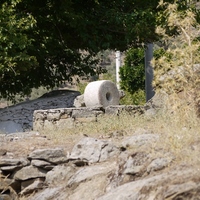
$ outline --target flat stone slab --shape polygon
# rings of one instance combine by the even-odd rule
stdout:
[[[14,177],[16,180],[20,180],[22,181],[30,179],[35,178],[45,177],[46,175],[46,171],[42,169],[37,168],[33,166],[28,166],[26,167],[25,167],[18,171],[16,173],[14,176]]]
[[[4,133],[5,133],[9,134],[7,133],[22,132],[23,130],[22,125],[18,124],[13,121],[1,121],[0,124],[0,131]]]
[[[38,149],[34,151],[29,154],[28,158],[32,160],[33,159],[43,160],[51,163],[57,164],[67,162],[67,156],[63,149],[61,148],[57,148],[53,149]]]

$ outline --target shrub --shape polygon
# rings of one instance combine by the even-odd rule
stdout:
[[[125,105],[144,105],[146,101],[145,96],[145,91],[140,89],[139,90],[132,94],[126,91],[125,93],[125,97],[120,100],[120,104]]]
[[[142,48],[131,48],[126,52],[125,57],[124,64],[120,69],[120,76],[121,80],[120,85],[121,89],[122,89],[129,92],[131,94],[133,94],[139,90],[144,90],[145,88],[145,78],[144,59],[144,49]]]

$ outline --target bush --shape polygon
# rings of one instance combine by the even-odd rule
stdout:
[[[125,97],[120,100],[120,104],[123,105],[144,105],[146,101],[145,95],[145,91],[140,89],[133,94],[130,93],[126,91],[125,93]]]
[[[145,77],[144,58],[144,49],[142,48],[132,48],[128,50],[125,55],[124,65],[120,68],[120,76],[121,80],[120,85],[121,89],[122,89],[129,92],[131,94],[133,94],[139,90],[144,90],[145,88]]]
[[[145,64],[144,57],[144,48],[140,47],[136,48],[131,48],[125,53],[125,57],[124,64],[120,69],[120,73],[119,71],[121,81],[120,84],[120,88],[125,91],[126,95],[120,102],[122,104],[128,105],[132,104],[137,105],[141,105],[145,103],[145,67],[144,62]]]

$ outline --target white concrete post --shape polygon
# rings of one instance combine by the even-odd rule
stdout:
[[[120,85],[119,82],[120,84],[120,79],[119,72],[121,64],[121,55],[120,51],[116,51],[116,84],[118,89],[120,89]]]

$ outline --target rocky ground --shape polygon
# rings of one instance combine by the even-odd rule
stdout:
[[[0,169],[1,174],[0,195],[1,200],[19,199],[42,200],[40,199],[57,200],[95,200],[110,200],[115,199],[124,200],[130,199],[145,200],[156,199],[160,200],[165,199],[199,199],[200,195],[200,168],[198,164],[191,163],[179,160],[174,153],[163,148],[162,145],[154,145],[163,142],[163,137],[159,134],[150,132],[146,129],[139,129],[135,130],[130,130],[125,134],[119,131],[104,137],[98,134],[90,136],[81,134],[69,135],[64,141],[56,143],[46,135],[35,132],[18,133],[6,135],[0,134]],[[193,153],[199,152],[199,143],[189,147]]]
[[[105,118],[104,124],[97,125],[93,123],[89,131],[81,127],[76,128],[70,132],[66,130],[62,134],[55,131],[37,132],[32,131],[19,133],[7,134],[0,134],[0,200],[91,200],[183,200],[200,199],[200,160],[199,156],[200,146],[200,134],[198,126],[198,121],[192,120],[192,114],[186,124],[182,119],[185,116],[181,115],[177,118],[168,119],[166,113],[160,118],[156,118],[155,110],[150,109],[146,113],[146,117],[141,116],[136,119],[129,116],[124,119],[111,116]]]

